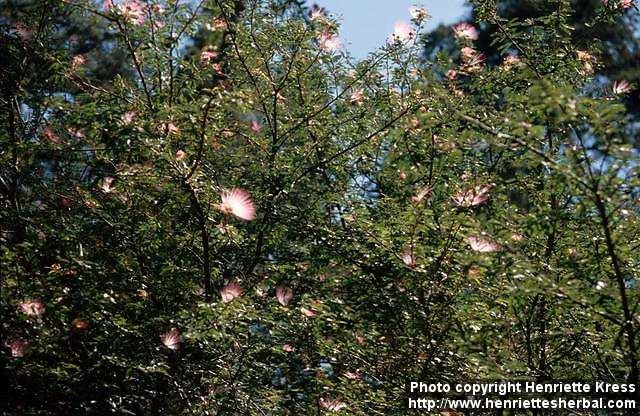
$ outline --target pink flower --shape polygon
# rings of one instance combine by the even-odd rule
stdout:
[[[352,380],[358,380],[362,378],[362,376],[359,371],[353,372],[349,371],[345,371],[344,374],[345,378]]]
[[[164,346],[171,350],[175,351],[179,349],[182,341],[181,335],[178,329],[172,327],[170,330],[161,336],[161,341]]]
[[[457,79],[458,76],[458,72],[456,70],[452,69],[451,69],[449,70],[448,70],[446,74],[445,73],[446,78],[452,81]]]
[[[179,129],[174,123],[170,122],[163,122],[165,123],[161,123],[158,127],[158,129],[161,133],[170,135],[179,133]]]
[[[101,186],[101,190],[105,193],[109,193],[113,190],[112,186],[114,179],[113,177],[105,177]]]
[[[362,89],[357,89],[352,92],[352,93],[348,101],[352,104],[357,105],[359,106],[363,104],[364,100],[364,93]]]
[[[408,250],[402,254],[401,257],[402,260],[405,265],[411,268],[415,268],[417,265],[417,263],[413,254],[412,250]]]
[[[409,8],[409,13],[412,19],[419,22],[429,17],[428,13],[425,8],[417,6],[413,6]]]
[[[110,11],[113,7],[113,1],[111,0],[104,0],[102,4],[105,11]]]
[[[293,297],[294,293],[292,289],[288,287],[284,286],[278,286],[275,290],[276,297],[279,303],[283,306],[287,306]]]
[[[478,33],[475,27],[468,23],[464,22],[457,25],[453,27],[454,35],[459,39],[478,40]]]
[[[326,15],[325,10],[314,5],[314,6],[310,13],[310,20],[313,21],[320,22],[324,22],[326,19]]]
[[[305,307],[301,307],[300,310],[300,311],[304,316],[309,317],[314,317],[316,316],[316,312],[312,310]]]
[[[202,51],[201,54],[200,59],[202,64],[206,65],[217,59],[219,55],[219,53],[214,51]]]
[[[259,122],[255,119],[252,119],[250,123],[250,129],[255,133],[260,133],[262,127]]]
[[[631,89],[631,87],[628,81],[624,80],[619,80],[621,81],[614,81],[612,85],[612,92],[617,95],[622,94],[628,93]]]
[[[243,292],[243,288],[236,283],[230,283],[223,287],[220,291],[221,296],[223,303],[228,303],[241,296]]]
[[[500,248],[499,244],[489,237],[480,235],[482,236],[468,236],[467,240],[473,251],[485,253],[498,251]]]
[[[331,52],[336,51],[342,48],[342,43],[339,37],[327,31],[325,31],[319,36],[318,40],[320,48],[326,52]]]
[[[130,0],[117,6],[118,9],[122,15],[125,19],[130,21],[132,24],[140,26],[146,21],[147,17],[145,7],[142,3],[137,0]]]
[[[128,125],[132,124],[132,123],[137,116],[137,112],[132,110],[127,112],[122,116],[122,120],[123,124]]]
[[[230,191],[224,191],[221,195],[222,203],[216,205],[217,209],[226,214],[231,214],[242,220],[250,221],[255,219],[255,206],[248,193],[244,190],[239,188],[236,188]]]
[[[461,51],[461,56],[463,61],[469,61],[473,59],[478,53],[474,48],[468,47],[462,47],[460,53]]]
[[[186,152],[182,150],[178,150],[175,155],[176,159],[179,161],[181,161],[185,159],[187,154],[186,153]]]
[[[294,352],[295,350],[295,348],[289,344],[284,344],[282,348],[284,352]]]
[[[619,0],[618,2],[614,4],[614,8],[618,8],[619,7],[622,9],[627,9],[633,6],[635,0]],[[603,0],[603,4],[608,5],[609,4],[609,0]]]
[[[77,55],[73,57],[72,62],[72,69],[76,69],[81,66],[83,66],[86,62],[86,58],[82,55]]]
[[[27,351],[29,347],[29,343],[26,341],[17,339],[10,342],[8,345],[11,350],[11,356],[16,358],[23,357]]]
[[[416,34],[413,27],[408,23],[404,21],[397,21],[394,25],[394,31],[389,40],[392,42],[408,43]]]
[[[43,302],[39,299],[32,299],[24,301],[20,305],[21,310],[22,308],[23,313],[28,316],[35,317],[41,317],[45,312],[45,306]]]
[[[419,189],[416,195],[412,196],[411,200],[416,203],[420,203],[424,198],[427,198],[431,196],[433,188],[426,186]]]
[[[504,58],[502,65],[502,69],[509,69],[520,64],[520,60],[516,55],[510,54]]]
[[[487,201],[489,197],[489,192],[492,186],[476,186],[475,188],[464,191],[460,191],[455,194],[453,198],[456,205],[460,207],[469,207],[481,205]]]
[[[323,397],[319,399],[319,403],[320,407],[326,410],[331,411],[339,411],[347,407],[347,405],[343,402],[335,398]]]

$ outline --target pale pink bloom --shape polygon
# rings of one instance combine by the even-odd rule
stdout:
[[[520,60],[516,55],[510,54],[504,58],[502,65],[502,69],[509,69],[520,64]]]
[[[621,7],[619,8],[626,9],[631,8],[634,4],[635,0],[619,0],[618,2],[614,4],[615,9],[616,8]],[[603,0],[603,4],[608,5],[609,4],[609,0]]]
[[[255,133],[260,133],[262,127],[259,122],[255,119],[252,119],[250,123],[250,129]]]
[[[171,328],[170,330],[161,336],[161,341],[164,346],[170,349],[175,351],[179,349],[181,344],[182,340],[181,334],[177,328]]]
[[[322,22],[326,20],[326,15],[324,9],[317,7],[315,7],[311,10],[310,15],[310,19],[311,21],[315,21]]]
[[[456,70],[452,69],[449,69],[445,75],[446,77],[447,78],[452,81],[457,79],[458,75],[458,73]]]
[[[463,61],[469,61],[473,59],[478,53],[474,48],[468,47],[462,47],[460,53],[461,51],[461,56]]]
[[[177,134],[179,131],[179,129],[174,123],[170,122],[164,122],[159,125],[158,128],[161,133],[172,135],[173,134]]]
[[[77,69],[78,67],[83,66],[86,62],[86,58],[82,55],[77,55],[73,57],[72,62],[72,67],[73,69]]]
[[[300,311],[304,316],[309,317],[314,317],[316,316],[316,312],[303,306],[303,307],[300,308]]]
[[[122,120],[123,124],[128,125],[132,124],[132,123],[137,116],[137,112],[132,110],[127,112],[122,116]]]
[[[295,348],[289,344],[284,344],[282,348],[284,352],[294,352],[295,350]]]
[[[475,27],[468,23],[464,22],[457,25],[453,28],[455,36],[460,39],[477,40],[478,38],[478,33]]]
[[[392,42],[408,43],[416,34],[414,28],[408,23],[404,21],[397,21],[394,25],[394,31],[389,40]]]
[[[481,236],[468,236],[467,240],[473,251],[485,253],[498,251],[500,248],[499,244],[496,241],[489,237],[480,235]]]
[[[347,405],[343,402],[335,398],[323,397],[319,399],[319,403],[320,407],[326,410],[331,411],[339,411],[347,407]]]
[[[345,378],[352,380],[357,380],[362,378],[362,377],[359,371],[352,372],[350,371],[345,371],[344,374]]]
[[[185,159],[186,157],[186,152],[182,150],[178,150],[175,155],[176,159],[179,161],[181,161]]]
[[[624,80],[619,80],[621,81],[614,81],[612,85],[612,92],[617,95],[622,94],[628,93],[631,89],[631,86],[628,81]]]
[[[413,254],[412,250],[406,250],[401,256],[403,263],[407,266],[411,268],[415,268],[417,265],[417,263]]]
[[[355,336],[356,342],[358,345],[364,345],[366,342],[365,338],[361,335],[360,334],[356,334]]]
[[[43,302],[39,299],[31,299],[25,301],[20,304],[20,307],[24,314],[28,316],[35,317],[41,317],[45,312],[45,306]]]
[[[454,201],[457,206],[466,208],[480,205],[486,202],[489,197],[489,192],[492,186],[476,186],[475,188],[457,192],[453,197]]]
[[[84,129],[68,129],[69,133],[74,137],[79,140],[81,140],[86,138],[86,135]]]
[[[200,57],[201,63],[206,65],[217,59],[219,55],[219,53],[214,51],[202,51]]]
[[[352,104],[357,105],[359,106],[363,104],[364,100],[364,93],[362,89],[357,89],[352,92],[352,93],[348,101]]]
[[[342,43],[339,37],[327,31],[325,31],[319,36],[318,41],[321,49],[327,52],[331,52],[336,51],[342,48]]]
[[[113,7],[113,1],[111,0],[104,0],[102,4],[105,11],[108,11],[112,9]]]
[[[580,50],[577,50],[576,53],[578,58],[582,63],[584,72],[588,74],[592,73],[594,70],[594,66],[597,62],[596,58],[588,52]]]
[[[485,54],[483,53],[479,53],[472,57],[466,62],[465,69],[468,71],[476,71],[480,69],[480,65],[481,65],[485,62],[486,58]]]
[[[236,283],[231,283],[224,286],[220,291],[221,296],[223,303],[228,303],[241,296],[243,292],[243,288]]]
[[[19,340],[14,340],[9,343],[8,345],[11,350],[11,356],[16,358],[23,357],[27,351],[29,347],[29,343],[27,341],[21,340],[17,339]]]
[[[143,25],[147,18],[144,4],[136,0],[130,0],[126,2],[117,6],[118,9],[124,18],[129,21],[135,25]]]
[[[242,220],[250,221],[255,219],[255,206],[251,199],[249,194],[244,190],[239,188],[236,188],[230,191],[225,191],[221,193],[222,203],[216,205],[217,209],[226,214],[231,214]]]
[[[112,187],[114,179],[113,177],[105,177],[103,180],[101,187],[101,189],[104,193],[108,193],[112,192],[113,188]]]
[[[431,196],[433,188],[426,186],[419,189],[416,195],[412,196],[411,200],[416,203],[422,202],[421,201],[425,198],[427,198]]]
[[[409,8],[409,13],[412,19],[419,22],[429,17],[428,13],[425,8],[417,6],[413,6]]]
[[[276,297],[279,303],[283,306],[287,306],[293,297],[294,293],[292,289],[288,287],[284,286],[278,286],[275,290]]]

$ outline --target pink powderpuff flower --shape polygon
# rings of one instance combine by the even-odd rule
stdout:
[[[338,399],[334,398],[326,397],[322,397],[319,399],[319,403],[320,407],[326,410],[331,411],[339,411],[347,407],[347,405],[343,402]]]
[[[17,339],[12,341],[8,344],[8,346],[11,350],[11,356],[15,358],[25,357],[24,356],[29,348],[29,343],[26,341]]]
[[[326,13],[324,8],[321,8],[316,5],[314,5],[311,11],[309,16],[311,21],[320,22],[325,22],[327,17]]]
[[[159,132],[164,134],[171,135],[179,133],[179,129],[174,123],[170,122],[163,122],[165,123],[161,123],[158,127]]]
[[[412,202],[417,203],[419,203],[425,199],[431,196],[433,190],[432,187],[426,186],[421,188],[420,188],[417,193],[417,194],[411,197]]]
[[[319,45],[322,50],[326,52],[333,52],[338,50],[342,48],[342,43],[339,37],[327,31],[323,31],[321,35],[320,35],[318,39]]]
[[[475,27],[468,23],[464,22],[457,25],[453,27],[454,34],[458,39],[477,40],[478,38],[478,33]]]
[[[409,8],[409,13],[412,19],[418,22],[420,22],[428,18],[430,16],[429,15],[425,8],[417,6],[413,6]]]
[[[456,80],[458,76],[458,72],[456,70],[452,69],[451,69],[446,72],[445,77],[451,81],[452,81]]]
[[[113,191],[112,185],[113,185],[114,178],[112,177],[105,177],[103,180],[101,187],[101,190],[105,193],[109,193]]]
[[[355,105],[359,106],[363,104],[364,100],[364,93],[362,89],[357,89],[352,92],[352,93],[349,99],[349,103]]]
[[[472,72],[479,70],[481,66],[485,61],[486,57],[484,53],[479,53],[469,59],[466,63],[464,67],[467,71]]]
[[[511,69],[512,67],[520,65],[520,60],[516,55],[510,54],[504,58],[501,68],[506,69]]]
[[[113,7],[114,5],[112,0],[104,0],[102,4],[105,11],[110,11]]]
[[[177,328],[171,328],[170,330],[161,336],[161,341],[164,346],[171,350],[175,351],[179,349],[181,344],[182,340],[181,334]]]
[[[276,297],[279,303],[283,306],[287,306],[293,297],[294,293],[292,289],[288,287],[284,286],[278,286],[275,290]]]
[[[231,283],[224,286],[220,291],[221,296],[223,303],[228,303],[241,296],[243,292],[243,288],[236,283]]]
[[[121,117],[123,124],[127,125],[131,125],[136,117],[137,117],[137,112],[132,110],[133,111],[128,111]]]
[[[416,261],[413,253],[412,250],[406,250],[401,256],[403,263],[407,266],[411,268],[415,268],[417,266],[417,262]]]
[[[24,314],[31,317],[41,317],[45,312],[45,306],[43,302],[39,299],[30,299],[20,303],[20,307]]]
[[[631,8],[634,4],[635,0],[619,0],[618,2],[614,4],[614,8],[618,8],[625,9]],[[603,0],[604,5],[609,5],[609,1],[607,0]]]
[[[614,81],[612,85],[612,92],[617,95],[624,94],[628,93],[631,89],[631,86],[629,82],[625,80],[621,80],[619,81]]]
[[[404,21],[397,21],[394,25],[394,33],[390,36],[389,41],[392,42],[399,42],[405,44],[409,42],[416,34],[414,28],[408,23]]]
[[[499,244],[489,237],[485,236],[470,236],[466,239],[473,251],[484,253],[493,252],[497,252],[500,248]]]
[[[181,161],[185,159],[186,157],[186,152],[182,150],[178,150],[175,155],[176,159],[179,161]]]
[[[218,58],[219,54],[218,52],[212,51],[204,51],[202,52],[201,53],[200,60],[203,65],[207,65]]]
[[[76,69],[82,66],[86,63],[86,58],[82,55],[77,55],[72,58],[72,63],[71,65],[72,69]]]
[[[463,61],[468,62],[475,58],[478,54],[478,53],[474,48],[468,47],[462,47],[460,53],[461,51],[461,57]]]
[[[133,24],[139,26],[145,23],[147,17],[145,7],[142,3],[137,0],[131,0],[117,6],[118,9],[124,18],[129,21]]]
[[[284,344],[282,347],[283,351],[286,352],[294,352],[295,350],[295,348],[289,344]]]
[[[300,312],[306,317],[310,317],[308,318],[314,317],[316,316],[316,312],[303,306],[303,307],[300,308]]]
[[[261,124],[256,119],[252,119],[250,123],[250,128],[252,132],[256,133],[260,133],[262,128]]]
[[[457,192],[453,198],[455,203],[458,207],[462,207],[466,208],[480,205],[484,203],[488,200],[489,196],[489,191],[491,190],[491,186],[490,185],[486,186],[476,186],[475,188]]]
[[[231,214],[242,220],[250,221],[255,219],[255,206],[251,199],[249,194],[244,190],[240,188],[236,188],[229,191],[224,191],[221,195],[222,203],[216,205],[217,209],[226,214]]]

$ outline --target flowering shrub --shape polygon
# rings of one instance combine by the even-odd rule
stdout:
[[[560,0],[550,13],[525,22],[504,21],[492,0],[475,1],[477,20],[454,26],[454,53],[441,52],[430,61],[421,56],[426,9],[412,8],[381,48],[362,61],[355,61],[343,49],[337,21],[316,7],[306,18],[282,2],[208,1],[53,1],[32,3],[4,20],[2,120],[0,160],[3,338],[3,377],[9,386],[1,399],[4,414],[302,414],[403,414],[406,380],[611,378],[638,382],[638,294],[636,284],[640,244],[638,155],[620,98],[635,92],[633,84],[620,79],[610,88],[594,88],[600,50],[586,38],[580,46],[570,42],[572,3]],[[54,18],[62,16],[106,29],[108,42],[79,54],[63,41]],[[504,53],[501,62],[489,61],[476,47],[479,24],[501,27],[494,40]],[[125,51],[124,67],[113,77],[100,76],[101,56]],[[625,2],[603,3],[592,25],[602,24],[631,7]]]

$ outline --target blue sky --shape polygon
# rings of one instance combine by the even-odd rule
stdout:
[[[408,10],[410,6],[417,4],[416,0],[315,0],[317,4],[326,8],[332,14],[339,18],[342,24],[340,36],[348,50],[357,58],[364,58],[368,52],[372,51],[385,42],[389,34],[393,32],[394,22],[398,20],[409,20]],[[435,27],[440,23],[451,23],[457,21],[467,13],[467,9],[464,5],[465,0],[424,0],[418,3],[425,7],[432,17],[428,22],[427,29]],[[313,4],[313,0],[308,3]]]

